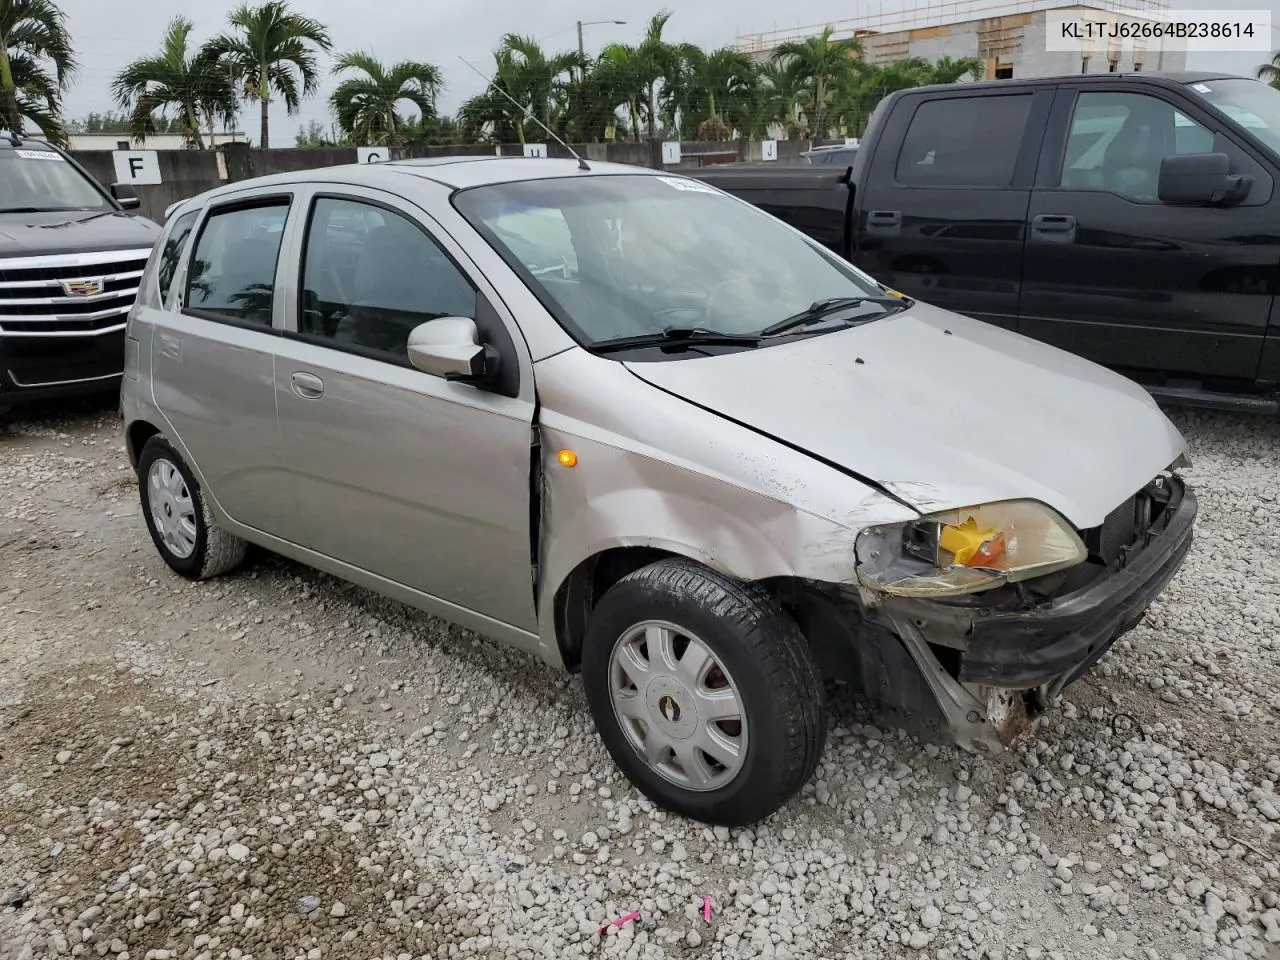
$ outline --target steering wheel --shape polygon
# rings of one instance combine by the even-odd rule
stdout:
[[[706,297],[703,313],[703,322],[713,326],[712,319],[714,315],[717,300],[725,287],[735,284],[747,283],[749,279],[746,275],[740,274],[718,282]]]

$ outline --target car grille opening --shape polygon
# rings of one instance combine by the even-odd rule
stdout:
[[[39,261],[26,260],[21,268],[4,268],[0,260],[0,337],[86,336],[122,328],[136,297],[149,254],[147,250],[130,250],[113,253],[47,257]]]

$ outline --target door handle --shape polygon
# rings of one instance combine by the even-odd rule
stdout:
[[[894,210],[891,211],[879,210],[867,212],[868,226],[873,227],[900,227],[902,220],[902,215],[900,211]]]
[[[315,375],[303,372],[295,372],[291,377],[291,384],[293,391],[300,397],[307,399],[313,399],[320,398],[323,394],[324,388],[323,381]]]
[[[1072,215],[1041,214],[1034,217],[1031,222],[1032,230],[1032,236],[1049,243],[1070,243],[1074,241],[1076,230],[1076,218]]]

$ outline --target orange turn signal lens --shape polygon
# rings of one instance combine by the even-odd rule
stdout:
[[[971,516],[965,523],[958,525],[943,525],[938,544],[953,555],[956,563],[968,567],[998,569],[1003,568],[1006,550],[1006,539],[1004,533],[991,528],[980,527]]]
[[[563,449],[558,452],[557,457],[558,462],[563,466],[567,468],[574,468],[578,463],[578,456],[573,450]]]

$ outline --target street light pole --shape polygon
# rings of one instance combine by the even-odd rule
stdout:
[[[579,20],[576,24],[577,31],[578,47],[580,55],[585,56],[585,50],[583,32],[583,27],[586,26],[603,24],[626,25],[626,21],[616,20],[599,20],[586,22]]]

